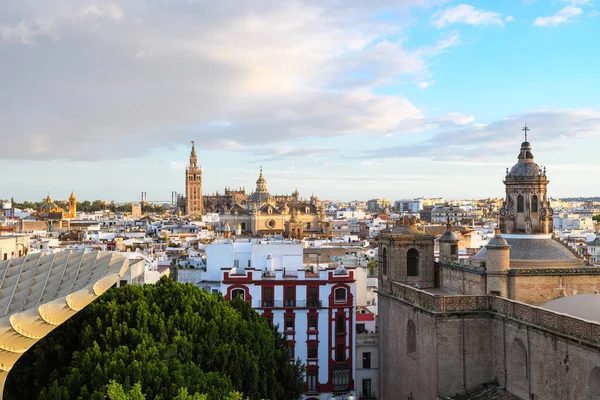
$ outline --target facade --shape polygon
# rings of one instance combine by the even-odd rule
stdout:
[[[405,199],[403,200],[396,200],[394,204],[394,210],[398,212],[407,212],[412,214],[416,214],[423,209],[423,199]]]
[[[440,263],[431,262],[433,241],[415,227],[395,226],[379,235],[379,330],[387,333],[379,337],[380,389],[382,399],[401,399],[472,398],[484,391],[494,398],[515,399],[600,399],[600,323],[584,319],[580,310],[586,306],[589,313],[589,302],[559,313],[545,307],[546,303],[566,296],[576,304],[579,296],[600,290],[600,269],[587,265],[562,243],[552,239],[551,215],[546,196],[547,176],[533,161],[530,143],[523,142],[517,166],[505,178],[506,194],[499,228],[485,247],[468,260],[456,259],[457,236],[447,229],[440,239]]]
[[[14,257],[21,257],[29,252],[30,244],[30,240],[29,236],[25,235],[2,235],[0,238],[0,260],[8,260]]]
[[[451,223],[460,224],[473,225],[477,222],[482,221],[487,214],[484,209],[470,206],[462,206],[445,204],[443,205],[437,205],[432,208],[431,211],[430,221],[433,223],[442,224],[449,218]]]
[[[592,262],[596,264],[600,264],[600,233],[599,233],[594,240],[587,245],[588,253],[590,257]]]
[[[340,266],[333,268],[304,267],[302,245],[293,242],[243,241],[222,240],[208,245],[206,249],[207,266],[202,279],[196,284],[203,285],[209,291],[220,290],[227,300],[239,296],[246,300],[261,314],[285,333],[293,348],[292,358],[298,358],[307,366],[304,399],[330,399],[333,395],[355,395],[356,341],[355,301],[356,297],[355,269]]]
[[[0,320],[1,328],[0,341],[2,349],[0,353],[0,399],[2,396],[4,384],[9,372],[20,356],[38,341],[101,295],[118,281],[126,272],[129,267],[128,260],[124,257],[113,253],[81,252],[62,252],[45,256],[40,253],[27,255],[0,262],[0,273],[4,277],[0,286],[0,305],[3,311]]]
[[[555,214],[553,217],[553,225],[555,230],[576,230],[593,229],[594,225],[593,220],[591,216],[586,216],[578,214],[564,213],[559,214]]]
[[[385,199],[372,199],[367,201],[367,211],[372,212],[385,211],[389,209],[391,204],[389,200]]]

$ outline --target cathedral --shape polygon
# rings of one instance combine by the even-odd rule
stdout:
[[[309,201],[303,201],[297,189],[290,195],[272,195],[267,188],[267,182],[261,167],[254,191],[247,195],[245,188],[232,189],[227,186],[223,193],[203,195],[202,188],[202,170],[199,166],[194,142],[192,142],[189,164],[186,170],[186,195],[178,201],[178,208],[184,214],[196,219],[207,213],[218,213],[221,224],[237,234],[243,234],[256,236],[273,235],[283,235],[289,238],[300,239],[307,237],[326,237],[331,236],[331,223],[327,221],[323,205],[319,201],[317,197],[313,195]]]
[[[439,240],[439,262],[434,259],[434,236],[423,233],[415,220],[404,218],[378,236],[379,272],[379,333],[380,391],[383,399],[449,399],[453,398],[536,399],[600,399],[600,316],[590,320],[583,312],[590,307],[590,296],[595,297],[600,290],[600,269],[590,265],[552,235],[552,209],[548,206],[546,170],[534,162],[531,145],[526,137],[520,148],[517,161],[504,178],[505,198],[494,237],[476,255],[460,260],[457,252],[459,239],[449,226]]]

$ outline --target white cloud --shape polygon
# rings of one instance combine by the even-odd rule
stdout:
[[[564,23],[570,22],[572,18],[573,18],[582,14],[582,9],[577,7],[574,5],[568,5],[558,11],[556,15],[544,17],[539,17],[534,20],[534,25],[539,27],[554,26]]]
[[[207,147],[234,151],[285,142],[300,138],[366,134],[393,135],[426,129],[427,120],[419,108],[405,97],[376,94],[372,88],[378,84],[399,81],[406,77],[408,82],[433,82],[428,67],[436,55],[459,43],[458,34],[453,32],[428,46],[410,49],[403,45],[403,27],[376,18],[383,9],[434,4],[441,0],[382,0],[376,4],[354,1],[351,8],[334,1],[266,0],[256,4],[240,0],[228,0],[209,7],[184,0],[156,1],[61,0],[58,6],[44,0],[19,1],[9,0],[0,10],[0,122],[0,139],[19,138],[20,154],[0,146],[0,156],[5,158],[78,159],[94,160],[129,156],[132,147],[142,156],[152,149],[174,144],[187,144],[192,138]],[[48,143],[39,141],[39,131],[51,139]],[[401,38],[393,41],[384,38]]]
[[[512,15],[508,15],[510,16],[505,17],[505,21],[508,22],[514,22],[515,20],[513,16]]]
[[[417,85],[420,87],[418,88],[425,89],[431,87],[435,82],[433,81],[422,81],[417,83]]]
[[[569,3],[572,5],[589,5],[591,4],[591,0],[563,0],[561,1],[565,3]]]
[[[482,158],[491,161],[502,159],[511,154],[515,153],[515,148],[523,139],[523,134],[521,130],[525,123],[530,127],[529,140],[534,146],[534,155],[536,150],[543,149],[549,150],[558,149],[563,153],[566,144],[572,144],[576,139],[582,142],[600,138],[600,111],[585,109],[574,110],[567,109],[558,109],[554,110],[541,110],[508,116],[492,122],[486,125],[476,124],[444,131],[426,140],[408,145],[390,146],[365,153],[365,158],[395,158],[422,157],[438,160],[458,161],[463,160],[477,161]]]
[[[502,19],[499,13],[479,9],[467,4],[462,4],[455,6],[446,8],[442,10],[439,10],[432,15],[431,19],[434,25],[438,28],[442,28],[448,25],[459,23],[471,25],[503,25]]]
[[[450,122],[456,125],[463,125],[471,123],[475,120],[475,117],[471,115],[466,115],[461,113],[455,112],[451,112],[444,115],[441,119],[441,121]]]

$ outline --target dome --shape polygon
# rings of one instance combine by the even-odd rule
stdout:
[[[447,242],[454,241],[458,241],[460,240],[456,234],[454,232],[446,230],[442,235],[441,234],[440,241],[449,241]]]
[[[542,175],[542,169],[536,164],[532,162],[528,163],[519,162],[512,167],[509,173],[510,176],[527,177],[536,177]]]
[[[269,201],[271,196],[268,192],[253,192],[251,196],[251,200],[249,200],[253,203],[265,203]]]

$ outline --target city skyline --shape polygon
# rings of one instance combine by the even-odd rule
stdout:
[[[547,166],[550,197],[594,196],[590,178],[600,171],[600,163],[595,156],[600,140],[599,82],[594,68],[600,56],[591,50],[599,31],[596,5],[586,0],[488,2],[484,1],[381,1],[374,4],[299,1],[253,4],[231,1],[209,10],[199,2],[182,1],[167,7],[155,3],[95,1],[62,1],[60,7],[49,7],[43,2],[9,2],[0,12],[0,81],[4,89],[0,97],[2,182],[0,197],[27,200],[67,197],[73,188],[80,199],[135,201],[143,190],[150,200],[170,200],[171,191],[184,192],[184,176],[191,140],[196,141],[205,194],[241,185],[252,192],[262,164],[270,193],[289,193],[297,187],[302,196],[344,200],[378,198],[444,197],[450,199],[502,197],[504,170],[515,163],[526,122],[530,128],[529,137],[537,163]]]

